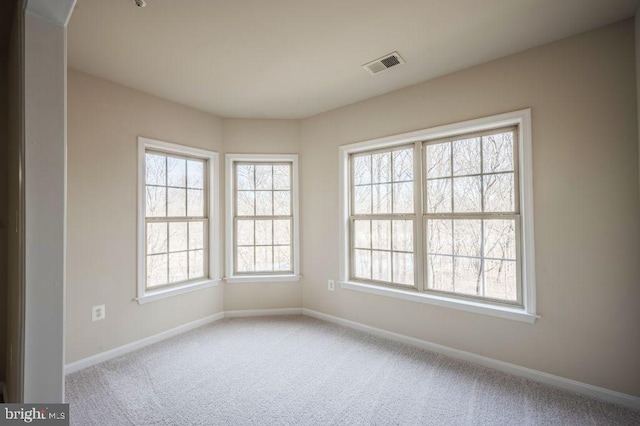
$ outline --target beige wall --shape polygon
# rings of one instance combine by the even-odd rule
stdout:
[[[640,282],[638,156],[633,21],[626,21],[303,120],[301,124],[302,184],[305,193],[302,204],[304,307],[377,327],[640,397],[640,308]],[[326,279],[338,277],[338,145],[516,110],[532,107],[536,262],[538,310],[542,318],[534,325],[346,290],[327,291]]]
[[[140,305],[133,300],[136,295],[136,227],[137,135],[220,152],[222,148],[222,124],[221,119],[70,69],[68,75],[68,235],[67,258],[67,316],[66,363],[72,362],[219,312],[223,309],[221,285]],[[106,303],[106,319],[95,322],[91,322],[91,306]]]
[[[227,119],[223,119],[223,130],[224,150],[228,153],[277,154],[293,154],[298,153],[300,136],[299,129],[299,121],[293,120]],[[225,311],[238,310],[284,308],[294,308],[302,306],[302,285],[298,282],[275,283],[236,283],[224,285],[224,307]]]

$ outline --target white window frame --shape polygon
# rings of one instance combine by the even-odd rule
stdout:
[[[466,311],[530,323],[534,323],[539,316],[536,311],[535,255],[534,248],[533,191],[532,160],[531,108],[517,111],[381,138],[345,145],[339,147],[339,173],[340,177],[339,198],[340,219],[339,235],[340,283],[342,288]],[[508,306],[471,298],[459,297],[409,289],[403,289],[369,283],[350,281],[350,226],[349,222],[350,206],[350,160],[351,154],[415,143],[416,152],[421,154],[415,156],[414,162],[423,163],[422,147],[424,142],[453,136],[502,128],[517,125],[518,138],[517,159],[519,174],[518,188],[520,196],[521,234],[520,252],[522,288],[522,306]],[[416,223],[416,232],[414,236],[416,251],[416,287],[424,290],[424,221],[420,218]],[[422,199],[424,177],[416,173],[414,193],[416,197],[414,203],[418,217],[423,217],[423,204]],[[417,165],[413,168],[421,171],[421,166]]]
[[[138,156],[137,233],[137,296],[136,301],[140,304],[146,303],[168,297],[218,285],[220,279],[219,256],[219,176],[218,153],[210,151],[138,136]],[[174,285],[153,289],[146,289],[146,272],[145,201],[145,189],[146,185],[145,172],[145,155],[147,150],[159,151],[161,153],[173,154],[206,160],[208,216],[208,276],[204,278]]]
[[[225,229],[226,233],[226,269],[225,282],[230,283],[281,282],[298,281],[300,276],[299,223],[299,193],[298,154],[225,154],[226,189],[225,193],[226,219]],[[277,273],[235,274],[235,256],[234,247],[235,231],[234,227],[235,195],[235,164],[243,162],[260,163],[271,163],[284,162],[291,163],[292,167],[291,205],[292,209],[292,250],[293,254],[292,265],[293,273]]]

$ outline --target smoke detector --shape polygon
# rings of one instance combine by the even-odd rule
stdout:
[[[382,57],[361,66],[372,75],[380,73],[392,67],[405,63],[404,59],[397,52],[393,52]]]
[[[133,3],[139,8],[143,8],[147,5],[145,0],[132,0]]]

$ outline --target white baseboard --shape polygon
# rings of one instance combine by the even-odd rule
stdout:
[[[65,365],[65,374],[70,374],[108,360],[158,342],[219,320],[223,318],[230,318],[260,316],[285,315],[302,315],[302,308],[284,308],[280,309],[267,309],[224,311],[174,328],[139,340],[74,362]]]
[[[302,315],[304,309],[300,308],[282,308],[278,309],[268,309],[246,310],[224,311],[224,318],[252,317],[255,316],[262,316],[285,315]]]
[[[73,373],[124,354],[125,354],[166,339],[214,322],[224,318],[224,311],[216,314],[194,321],[136,341],[71,363],[65,365],[65,374]]]
[[[594,398],[603,401],[617,404],[640,411],[640,398],[635,396],[592,385],[509,363],[441,345],[404,335],[373,327],[309,309],[303,308],[303,314],[312,317],[341,325],[391,340],[407,344],[437,353],[491,368],[514,375]]]
[[[225,311],[157,334],[66,365],[64,374],[69,374],[171,337],[219,320],[223,318],[234,318],[258,316],[287,315],[304,315],[345,326],[391,340],[396,341],[487,367],[577,393],[604,401],[617,404],[640,411],[640,398],[635,396],[622,393],[513,364],[404,335],[377,328],[320,312],[304,308],[285,308],[281,309],[268,309]]]

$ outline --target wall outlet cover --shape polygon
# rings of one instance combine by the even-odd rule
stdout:
[[[93,306],[92,309],[92,321],[94,321],[103,320],[106,316],[106,311],[104,303],[103,305]]]

